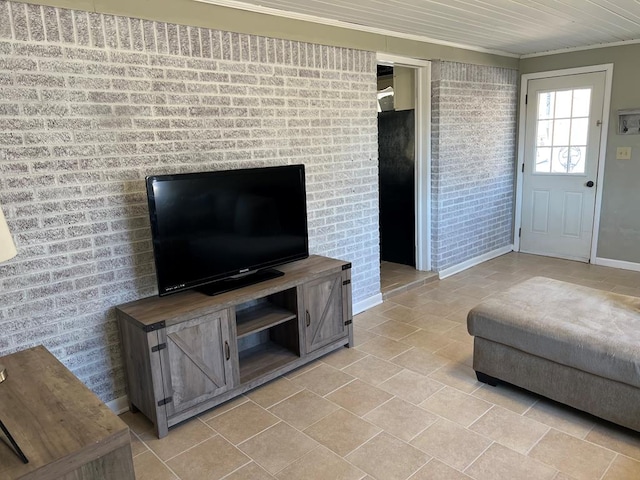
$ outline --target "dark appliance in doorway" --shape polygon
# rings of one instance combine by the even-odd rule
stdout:
[[[403,110],[401,111],[387,111],[378,113],[379,177],[380,233],[380,242],[381,260],[415,267],[415,123],[414,110]]]

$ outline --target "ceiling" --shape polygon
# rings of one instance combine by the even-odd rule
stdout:
[[[634,41],[640,43],[640,0],[242,0],[199,0],[214,4],[368,31],[406,38],[519,57],[570,49],[592,48],[604,44]]]

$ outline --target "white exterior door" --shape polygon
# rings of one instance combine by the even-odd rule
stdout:
[[[605,71],[532,80],[528,81],[523,175],[522,212],[520,247],[522,252],[583,261],[589,261],[592,241],[596,193],[605,86]]]

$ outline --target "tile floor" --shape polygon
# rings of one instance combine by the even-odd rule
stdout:
[[[438,279],[438,275],[433,272],[427,272],[417,271],[414,267],[385,261],[382,261],[380,269],[381,271],[381,292],[384,300],[395,295],[425,284]]]
[[[152,433],[150,423],[139,414],[126,413],[121,416],[132,428],[134,460],[138,480],[267,479],[417,480],[458,479],[613,480],[640,479],[640,435],[516,388],[502,385],[494,388],[477,382],[471,366],[472,342],[465,325],[467,310],[480,300],[532,275],[543,275],[606,290],[640,296],[640,273],[513,253],[498,258],[441,281],[433,282],[396,296],[354,318],[356,348],[340,350],[170,430],[168,437],[158,440]]]

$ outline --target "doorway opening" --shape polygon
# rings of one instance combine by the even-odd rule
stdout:
[[[421,285],[438,277],[430,269],[430,63],[425,61],[378,55],[378,136],[379,158],[379,197],[381,280],[381,289],[383,299]]]

